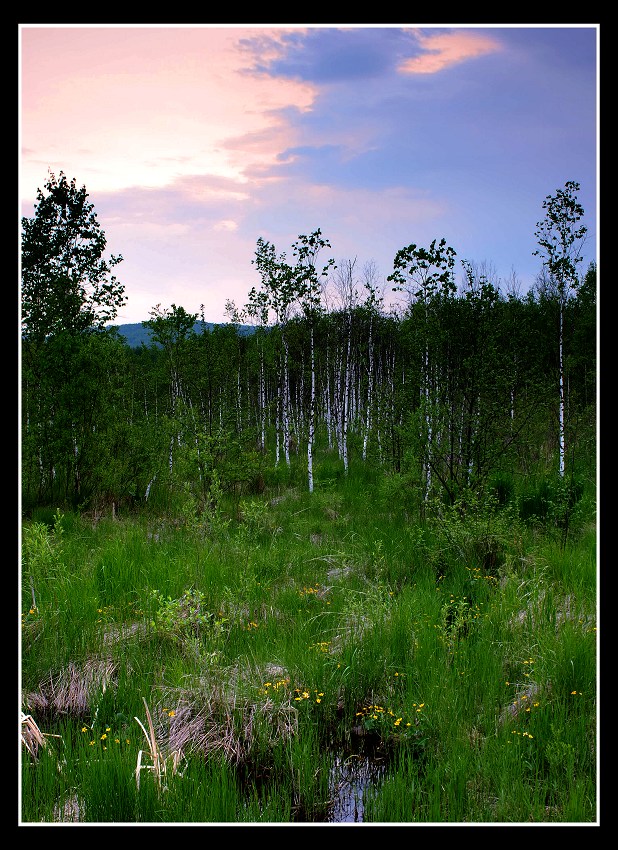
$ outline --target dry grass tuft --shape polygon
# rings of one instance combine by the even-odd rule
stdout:
[[[282,698],[276,701],[262,692],[257,698],[247,695],[247,690],[253,687],[246,683],[286,676],[284,668],[269,664],[263,670],[234,668],[226,672],[226,681],[215,681],[211,678],[197,677],[193,684],[182,688],[166,688],[161,701],[153,713],[157,719],[155,725],[157,738],[165,743],[165,752],[194,753],[205,758],[217,753],[230,764],[239,765],[255,750],[295,736],[298,731],[298,711],[292,700],[292,694],[281,694]],[[163,708],[162,706],[173,706],[173,710]]]
[[[80,667],[72,662],[56,676],[52,674],[39,687],[38,691],[24,695],[25,704],[30,711],[44,713],[55,713],[80,717],[89,714],[91,695],[101,689],[105,691],[107,687],[114,684],[114,678],[118,664],[110,659],[91,659]]]
[[[47,747],[47,742],[46,737],[60,737],[60,736],[42,732],[34,720],[31,715],[21,712],[21,742],[26,749],[34,759],[38,758],[39,749]]]
[[[151,715],[145,697],[144,702],[148,727],[148,731],[139,718],[135,718],[144,733],[148,746],[149,754],[151,761],[150,765],[142,764],[142,760],[145,750],[139,750],[135,774],[138,790],[139,788],[141,771],[145,769],[152,772],[158,787],[162,787],[163,778],[167,776],[168,765],[172,776],[176,774],[183,758],[181,750],[172,751],[165,755],[158,744]]]

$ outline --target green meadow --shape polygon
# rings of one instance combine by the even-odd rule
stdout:
[[[352,463],[347,476],[325,452],[316,459],[315,490],[311,494],[293,468],[257,495],[221,498],[212,510],[198,510],[190,498],[171,509],[93,514],[38,508],[22,524],[20,656],[21,678],[20,822],[24,824],[332,824],[344,822],[398,824],[593,824],[597,819],[597,562],[594,493],[584,491],[571,516],[568,536],[553,522],[551,509],[538,517],[531,509],[530,491],[501,499],[490,487],[481,499],[465,493],[453,504],[431,501],[422,519],[412,511],[402,478]]]

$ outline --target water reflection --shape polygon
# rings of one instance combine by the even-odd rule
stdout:
[[[366,789],[382,779],[386,769],[386,757],[380,747],[362,738],[355,742],[354,748],[336,756],[331,772],[330,780],[332,807],[327,820],[334,823],[363,822],[364,808],[363,798]]]

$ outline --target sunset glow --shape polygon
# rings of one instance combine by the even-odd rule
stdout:
[[[204,303],[208,320],[223,321],[227,297],[242,305],[257,276],[252,261],[258,236],[273,242],[279,252],[288,251],[298,235],[321,227],[336,260],[358,257],[358,265],[374,260],[384,281],[398,249],[410,243],[425,244],[443,236],[461,258],[490,264],[502,282],[515,273],[525,289],[532,285],[539,268],[533,236],[544,198],[568,180],[579,181],[590,235],[588,259],[595,259],[597,188],[597,30],[595,26],[418,27],[412,26],[110,25],[23,25],[19,28],[20,112],[20,215],[31,216],[38,188],[44,187],[50,169],[86,186],[111,250],[125,258],[118,271],[129,301],[117,323],[143,321],[155,304],[177,303],[194,312]]]

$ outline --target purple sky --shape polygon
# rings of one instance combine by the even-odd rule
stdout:
[[[203,303],[207,321],[224,322],[227,298],[242,306],[260,278],[251,262],[260,236],[290,257],[296,237],[319,228],[332,245],[319,259],[356,260],[358,269],[373,261],[382,282],[392,272],[395,253],[412,242],[425,247],[442,236],[457,251],[456,281],[463,280],[462,258],[490,272],[503,289],[514,276],[524,293],[533,284],[541,266],[534,234],[544,199],[570,180],[578,182],[589,236],[581,272],[597,257],[598,113],[598,25],[355,25],[163,25],[22,25],[19,29],[20,69],[20,215],[32,216],[37,192],[47,181],[49,169],[85,185],[107,239],[109,252],[125,257],[115,271],[129,298],[115,324],[145,321],[153,307],[176,305],[197,313]]]

